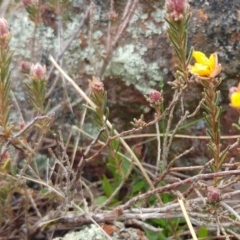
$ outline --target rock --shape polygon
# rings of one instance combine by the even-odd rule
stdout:
[[[192,7],[192,17],[189,31],[190,43],[195,49],[203,51],[209,54],[214,52],[218,52],[219,60],[223,67],[223,73],[227,74],[226,78],[232,77],[235,78],[239,77],[240,61],[239,62],[240,41],[239,42],[240,34],[240,2],[237,0],[232,0],[230,4],[226,4],[226,1],[222,0],[214,0],[208,1],[204,0],[200,1],[195,1],[191,0],[190,3]]]

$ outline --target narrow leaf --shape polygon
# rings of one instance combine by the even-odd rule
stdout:
[[[174,23],[173,25],[166,17],[165,19],[166,21],[169,25],[171,27],[176,31],[178,31],[178,30],[175,25],[174,27]]]
[[[110,197],[113,192],[112,186],[111,185],[107,177],[104,175],[103,178],[102,184],[104,192],[108,198],[109,197]]]
[[[226,158],[227,154],[228,156],[228,151],[230,147],[230,146],[231,145],[227,146],[225,150],[223,150],[220,154],[220,159],[218,168],[222,168],[221,167],[223,163]]]
[[[188,57],[186,62],[187,66],[189,65],[192,59],[192,56],[194,49],[195,48],[191,47],[189,53]]]

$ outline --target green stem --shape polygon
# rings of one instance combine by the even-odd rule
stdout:
[[[186,31],[183,26],[183,21],[181,21],[179,25],[180,32],[179,30],[178,35],[179,44],[180,48],[179,51],[181,58],[180,60],[179,58],[179,63],[180,63],[182,70],[183,68],[184,79],[187,83],[188,79],[188,72],[186,62],[187,61],[186,56],[186,50],[185,46],[188,44],[186,43],[187,39],[186,36],[184,39],[184,35],[186,34],[185,30]]]
[[[10,106],[9,101],[10,86],[9,79],[9,67],[10,61],[8,61],[9,57],[8,53],[8,49],[1,47],[0,63],[1,73],[0,78],[0,123],[6,135],[9,135],[7,128],[7,126],[9,111]]]
[[[222,110],[220,108],[218,105],[217,94],[216,87],[214,86],[210,83],[207,89],[205,89],[205,96],[207,109],[206,107],[205,109],[207,113],[207,118],[209,115],[210,120],[209,125],[210,123],[209,130],[211,139],[209,143],[209,147],[213,154],[214,160],[214,171],[216,174],[219,170],[220,166],[220,141],[219,116],[218,112]],[[219,179],[215,178],[214,179],[214,184],[216,187],[218,180]]]

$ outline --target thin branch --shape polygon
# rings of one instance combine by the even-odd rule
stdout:
[[[101,78],[112,57],[112,53],[116,46],[120,38],[127,27],[137,6],[139,0],[134,0],[132,4],[131,5],[132,0],[129,0],[125,7],[124,14],[124,18],[122,19],[122,23],[120,24],[119,29],[113,41],[112,46],[111,44],[108,50],[106,58],[103,59],[103,64],[100,70],[97,75],[100,79]]]
[[[189,113],[190,112],[186,111],[185,115],[181,117],[181,118],[178,122],[174,129],[172,134],[169,139],[168,144],[166,147],[165,151],[166,157],[167,159],[169,151],[169,150],[172,144],[173,139],[179,127],[186,119]]]
[[[90,4],[87,9],[84,16],[81,20],[76,30],[72,35],[72,36],[63,46],[61,51],[58,55],[56,59],[57,59],[57,62],[61,59],[64,53],[68,48],[71,44],[74,39],[76,38],[77,34],[79,34],[80,30],[86,21],[88,17],[91,7],[91,4]],[[49,79],[51,75],[53,70],[54,70],[54,66],[52,66],[48,74],[47,79]]]
[[[178,156],[171,160],[167,167],[161,175],[155,180],[154,185],[157,186],[165,177],[169,172],[171,167],[175,162],[176,161],[182,157],[182,156],[186,155],[194,149],[194,147],[189,148],[191,149],[186,150],[181,154],[178,155]]]
[[[157,141],[157,156],[156,165],[156,169],[155,176],[157,176],[159,167],[160,166],[161,150],[161,140],[160,133],[159,124],[157,121],[155,124],[156,129]],[[156,117],[158,116],[156,115],[155,115]]]
[[[213,173],[204,174],[200,174],[196,176],[190,177],[187,179],[171,184],[169,184],[165,186],[157,188],[154,190],[152,190],[133,198],[124,204],[116,208],[117,209],[123,210],[127,209],[131,206],[135,204],[137,202],[146,198],[149,198],[150,196],[162,193],[168,191],[168,192],[180,186],[187,184],[196,182],[200,180],[205,180],[212,179],[215,177],[225,177],[233,175],[240,175],[240,170],[231,170],[233,171],[228,171]]]
[[[83,155],[80,160],[75,171],[75,175],[71,183],[71,189],[74,189],[76,184],[76,183],[80,177],[82,169],[83,169],[85,160],[85,156],[89,153],[90,149],[93,147],[100,137],[105,130],[107,128],[103,127],[102,127],[98,133],[96,137],[91,143],[88,147],[83,154]]]
[[[236,217],[238,221],[240,221],[240,217],[238,213],[231,207],[223,201],[221,201],[220,204],[225,208]]]

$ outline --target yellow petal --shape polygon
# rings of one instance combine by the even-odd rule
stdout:
[[[197,63],[195,63],[195,65],[191,68],[191,72],[200,76],[206,77],[210,75],[209,67],[206,65],[201,64]]]
[[[219,74],[220,74],[222,67],[220,64],[210,73],[209,77],[211,78],[215,77]]]
[[[209,65],[209,60],[204,53],[203,53],[199,51],[194,51],[193,54],[194,59],[195,57],[196,62],[204,65]]]
[[[231,106],[236,108],[240,108],[240,92],[235,92],[230,95]]]
[[[215,60],[216,56],[215,54],[211,54],[209,60],[209,64],[210,72],[213,72],[217,65],[216,62],[216,58]]]

